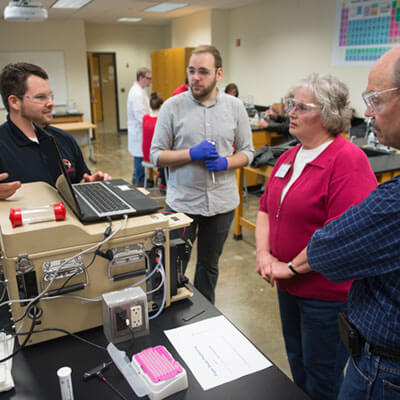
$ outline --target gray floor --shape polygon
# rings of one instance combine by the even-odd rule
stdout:
[[[233,231],[229,236],[220,260],[220,273],[216,295],[216,306],[228,318],[273,362],[290,377],[290,372],[282,338],[277,300],[276,289],[271,289],[258,275],[255,271],[255,247],[254,234],[244,229],[242,241],[233,241]],[[131,181],[133,160],[127,149],[127,135],[111,133],[100,134],[98,139],[93,143],[97,164],[87,163],[92,171],[101,170],[110,174],[115,178],[121,178]],[[258,206],[258,197],[254,195],[249,195],[249,206],[244,209],[245,216],[254,221]],[[192,282],[195,256],[194,251],[188,270],[188,277]],[[84,157],[88,159],[87,148],[83,147]]]

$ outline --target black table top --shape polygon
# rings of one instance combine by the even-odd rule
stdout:
[[[251,128],[252,132],[262,131],[266,131],[268,130],[260,125],[251,125]]]
[[[375,174],[394,171],[400,170],[400,155],[395,153],[389,153],[391,154],[377,156],[373,157],[368,157],[372,169]]]
[[[384,172],[400,171],[400,154],[396,153],[388,153],[386,154],[382,153],[382,155],[367,156],[372,169],[375,174],[386,173]],[[267,165],[274,166],[279,157],[270,159],[267,163]],[[360,146],[361,150],[365,146]]]
[[[84,114],[80,112],[69,113],[65,112],[63,113],[57,113],[52,115],[55,117],[60,117],[77,116],[81,116]]]
[[[116,347],[134,354],[145,348],[159,345],[163,345],[169,350],[173,357],[181,363],[187,371],[189,386],[187,390],[176,393],[167,399],[188,400],[204,399],[217,400],[253,399],[308,400],[307,396],[294,384],[274,365],[269,368],[209,390],[204,391],[168,340],[163,331],[222,314],[199,293],[195,290],[195,295],[191,298],[173,304],[154,320],[150,321],[150,335],[136,339],[134,343],[124,342]],[[28,399],[52,400],[61,398],[57,371],[60,367],[67,366],[72,367],[72,381],[75,399],[121,399],[107,385],[96,378],[84,382],[82,377],[85,372],[109,360],[108,353],[102,349],[97,349],[70,336],[68,336],[27,347],[17,354],[14,359],[12,372],[16,388],[8,392],[0,394],[0,399],[13,399],[17,400]],[[114,365],[110,365],[103,374],[124,396],[130,399],[137,398],[125,380]],[[102,328],[96,328],[79,334],[84,338],[103,346],[107,344]],[[187,323],[183,320],[190,319]]]

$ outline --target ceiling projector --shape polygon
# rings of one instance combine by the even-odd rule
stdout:
[[[48,17],[47,9],[43,8],[41,2],[31,2],[28,0],[12,0],[9,5],[5,7],[4,12],[4,19],[8,21],[19,22],[37,22],[46,20]]]

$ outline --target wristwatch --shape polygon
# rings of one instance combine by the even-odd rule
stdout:
[[[299,274],[294,268],[292,261],[291,260],[288,264],[288,268],[296,275],[300,275]]]

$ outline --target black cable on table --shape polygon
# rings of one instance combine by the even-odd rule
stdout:
[[[122,393],[118,391],[118,389],[114,386],[103,376],[101,372],[97,374],[98,378],[105,383],[117,394],[124,400],[128,400]]]

